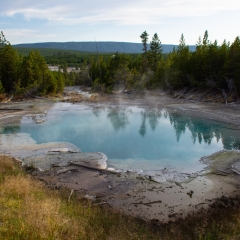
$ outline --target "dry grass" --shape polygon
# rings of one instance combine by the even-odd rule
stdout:
[[[18,164],[17,163],[15,160],[15,159],[5,156],[0,155],[0,181],[3,180],[4,176],[12,174],[11,175],[19,174],[20,173]]]
[[[62,100],[64,102],[78,103],[83,101],[92,102],[103,102],[107,101],[107,97],[106,97],[103,95],[97,94],[93,94],[88,98],[78,94],[71,94],[69,97]]]
[[[107,96],[103,94],[98,94],[94,93],[94,95],[93,93],[89,99],[87,99],[87,101],[92,102],[106,102],[108,100],[108,96]]]
[[[184,220],[179,220],[178,222],[161,225],[157,222],[147,223],[140,220],[124,216],[109,209],[105,209],[98,207],[92,207],[90,203],[79,199],[77,195],[73,195],[70,202],[68,202],[69,190],[59,191],[53,191],[46,188],[42,183],[35,180],[29,175],[23,172],[12,158],[0,156],[0,239],[92,239],[117,239],[164,239],[169,240],[175,239],[179,240],[194,239],[240,239],[240,206],[214,210],[210,213],[196,216],[191,216]]]
[[[83,101],[83,97],[81,95],[77,94],[71,94],[68,98],[61,100],[64,102],[78,103]]]
[[[42,183],[32,179],[31,175],[26,175],[11,158],[2,156],[0,158],[0,172],[1,176],[0,189],[0,239],[150,239],[154,236],[151,232],[149,234],[149,229],[144,227],[144,223],[133,222],[131,218],[127,218],[113,212],[104,211],[104,209],[93,207],[88,203],[81,201],[74,195],[70,203],[67,200],[70,191],[61,192],[48,190]]]

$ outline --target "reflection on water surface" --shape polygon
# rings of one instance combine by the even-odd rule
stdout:
[[[61,104],[61,108],[57,104],[47,115],[29,116],[23,117],[19,126],[8,126],[3,129],[1,133],[29,133],[34,140],[38,143],[62,141],[72,143],[79,147],[83,152],[95,152],[97,151],[105,153],[109,158],[108,165],[119,169],[132,169],[159,170],[165,168],[187,172],[192,172],[200,169],[204,166],[198,161],[201,156],[209,155],[222,149],[240,149],[240,137],[239,130],[232,126],[208,120],[193,117],[174,111],[167,111],[166,109],[129,107],[109,107],[109,108],[78,106],[66,104]],[[36,124],[36,119],[42,118],[48,120],[41,124]]]

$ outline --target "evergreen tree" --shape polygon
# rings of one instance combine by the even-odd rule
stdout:
[[[144,66],[144,72],[147,72],[147,50],[148,52],[147,48],[148,38],[149,36],[147,32],[145,30],[140,36],[141,40],[143,44],[143,50],[144,54],[143,52]]]
[[[162,49],[161,42],[156,32],[152,38],[152,41],[150,43],[149,57],[149,61],[151,65],[151,68],[155,73],[157,69],[157,65],[160,60],[161,60],[162,56]]]
[[[190,58],[191,54],[189,50],[189,47],[186,45],[184,37],[182,33],[181,36],[178,47],[175,53],[173,53],[173,62],[172,66],[174,74],[173,76],[172,83],[176,86],[182,86],[180,87],[188,86],[190,83],[190,74],[189,76],[190,70]]]
[[[208,39],[208,31],[206,30],[204,34],[203,41],[202,40],[203,46],[203,47],[207,47],[209,45],[210,41]]]
[[[236,38],[232,44],[230,46],[228,58],[226,66],[227,70],[227,75],[228,79],[232,79],[237,89],[238,94],[240,94],[240,38],[238,37],[236,37]]]
[[[18,75],[19,67],[21,60],[21,58],[17,51],[9,44],[6,44],[1,50],[1,54],[0,61],[1,59],[0,66],[0,80],[2,83],[3,87],[5,90],[8,93],[14,90],[14,82],[17,82],[18,80]]]
[[[203,64],[203,57],[202,40],[200,36],[196,44],[196,50],[191,55],[190,64],[191,62],[191,69],[190,73],[191,75],[192,85],[195,86],[201,87],[203,83],[204,78],[203,69],[202,70]]]
[[[182,53],[180,52],[184,51],[185,47],[186,49],[186,44],[185,39],[183,34],[182,33],[179,41],[179,44],[177,50],[178,53]]]
[[[5,36],[1,30],[0,37],[0,49],[1,49],[7,45],[11,44],[6,40]]]
[[[42,93],[48,92],[44,87],[46,84],[46,79],[49,71],[48,68],[47,64],[45,60],[38,51],[34,52],[35,51],[31,51],[28,56],[24,58],[22,63],[21,70],[21,84],[24,88],[33,89],[31,90],[35,91],[39,90]]]

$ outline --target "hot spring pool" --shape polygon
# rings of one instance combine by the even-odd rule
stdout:
[[[204,165],[199,161],[200,157],[208,155],[223,149],[240,149],[240,132],[238,128],[234,126],[213,121],[194,117],[187,115],[183,112],[178,112],[174,110],[152,108],[130,107],[109,107],[78,105],[74,105],[66,103],[58,103],[44,115],[31,115],[23,117],[20,124],[16,126],[7,126],[3,128],[1,134],[24,133],[28,133],[37,143],[56,142],[69,142],[77,146],[84,152],[102,152],[108,156],[108,167],[125,170],[136,169],[141,169],[147,171],[154,171],[161,170],[165,168],[175,171],[189,173],[201,170]],[[43,123],[39,124],[35,123],[40,119],[44,119]]]

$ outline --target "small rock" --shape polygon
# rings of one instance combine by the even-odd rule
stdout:
[[[40,124],[46,122],[46,119],[35,119],[35,122],[36,124]]]
[[[191,190],[187,193],[192,199],[192,196],[194,192]]]

